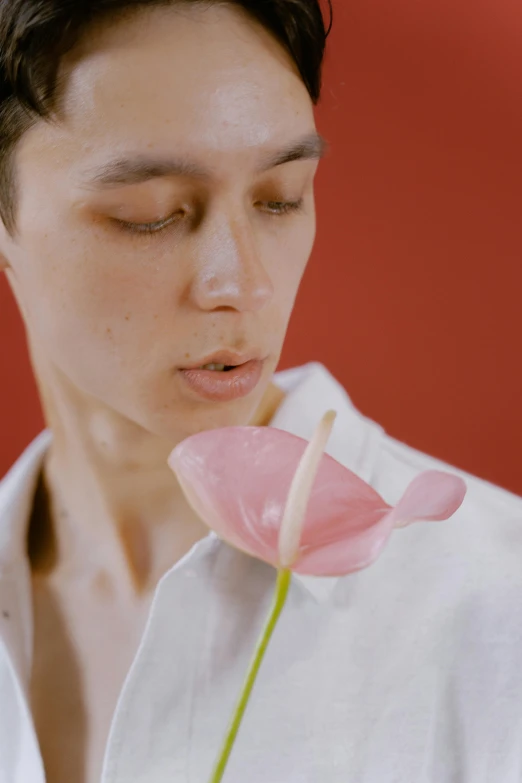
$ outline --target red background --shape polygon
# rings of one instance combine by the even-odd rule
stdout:
[[[281,365],[286,367],[316,359],[323,362],[343,384],[360,410],[385,426],[389,433],[423,450],[522,494],[522,372],[519,361],[522,276],[522,234],[519,214],[522,204],[522,7],[520,0],[477,0],[459,3],[449,0],[334,0],[336,15],[326,70],[324,95],[318,123],[332,146],[318,181],[319,234],[316,249],[301,290]],[[4,279],[0,280],[0,353],[2,372],[0,391],[0,475],[43,425],[19,319]]]

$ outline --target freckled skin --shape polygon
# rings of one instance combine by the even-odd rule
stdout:
[[[231,7],[190,9],[157,8],[92,32],[64,64],[65,90],[57,123],[38,122],[21,140],[15,157],[19,196],[18,232],[11,238],[0,225],[0,258],[23,315],[42,403],[55,440],[43,468],[49,499],[35,510],[34,520],[48,518],[58,556],[49,571],[34,567],[35,657],[31,694],[36,724],[50,782],[98,782],[104,748],[118,692],[137,647],[157,580],[207,532],[188,506],[166,460],[175,445],[190,434],[221,426],[269,422],[284,396],[270,382],[277,366],[294,301],[315,237],[313,183],[317,161],[294,161],[260,173],[262,161],[315,130],[312,103],[292,61],[265,30]],[[261,383],[250,396],[228,403],[200,402],[187,393],[175,369],[219,350],[258,351],[267,358]],[[141,184],[102,190],[86,184],[87,174],[95,167],[124,154],[182,157],[213,173],[209,180],[181,176],[157,178]],[[157,234],[130,234],[117,221],[152,224],[179,213],[184,217]],[[274,216],[265,205],[302,199],[301,209]],[[69,754],[63,754],[63,735],[70,737]]]

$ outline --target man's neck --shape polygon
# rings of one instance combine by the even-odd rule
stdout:
[[[32,533],[32,561],[35,569],[53,572],[54,579],[92,581],[103,575],[110,578],[118,591],[135,594],[152,591],[159,578],[197,542],[208,534],[208,530],[189,506],[166,461],[173,444],[164,443],[142,431],[138,434],[131,458],[123,459],[116,446],[112,451],[101,445],[83,419],[71,417],[64,421],[53,410],[49,422],[55,436],[44,466],[43,482],[37,495]],[[272,383],[268,388],[250,424],[256,426],[268,426],[286,395]]]

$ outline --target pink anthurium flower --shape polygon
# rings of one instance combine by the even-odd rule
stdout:
[[[275,428],[257,427],[232,427],[202,432],[188,438],[177,446],[169,457],[169,465],[175,473],[189,503],[208,526],[231,545],[276,567],[278,575],[274,601],[254,654],[245,682],[209,783],[219,783],[222,779],[260,667],[272,634],[286,601],[292,572],[324,576],[346,575],[370,565],[383,549],[393,529],[418,520],[441,520],[449,518],[461,505],[466,492],[465,483],[459,478],[440,471],[425,471],[412,481],[395,507],[389,506],[373,488],[324,452],[335,418],[335,412],[328,411],[319,424],[310,442]]]
[[[222,539],[247,553],[278,567],[287,567],[296,573],[324,576],[344,575],[368,566],[377,558],[395,527],[404,526],[414,521],[447,519],[460,507],[465,494],[465,485],[461,478],[433,469],[420,474],[411,483],[396,506],[392,507],[367,483],[320,449],[317,474],[309,483],[305,499],[301,489],[295,499],[304,503],[302,528],[290,548],[296,549],[290,554],[286,549],[282,558],[278,541],[291,484],[309,442],[287,432],[267,427],[231,427],[203,432],[190,437],[177,446],[168,460],[194,510]]]

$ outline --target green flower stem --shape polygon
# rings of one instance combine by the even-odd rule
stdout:
[[[259,638],[258,643],[228,730],[214,770],[210,779],[210,783],[220,783],[222,779],[232,750],[256,679],[270,640],[286,601],[291,581],[291,571],[279,568],[273,602],[265,626]]]

